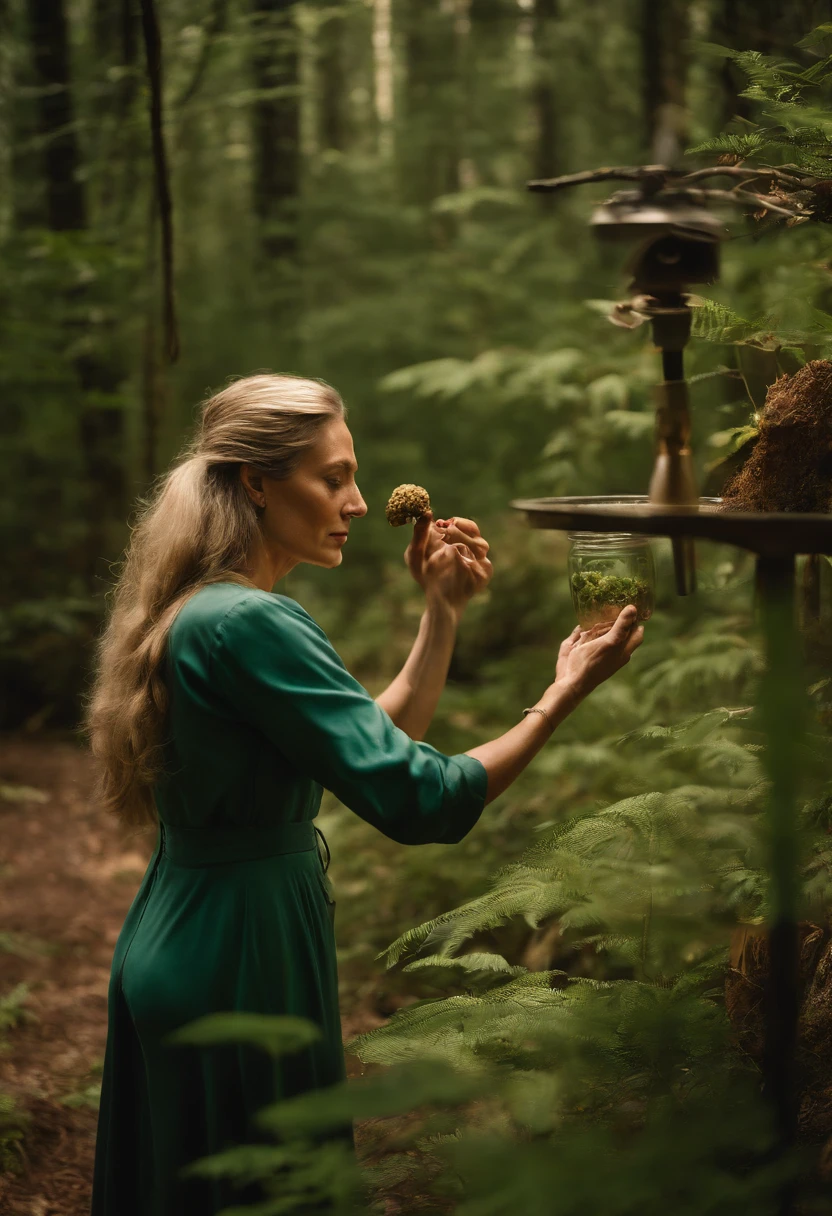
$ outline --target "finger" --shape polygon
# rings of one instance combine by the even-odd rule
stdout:
[[[581,631],[580,626],[576,626],[572,633],[565,638],[560,644],[558,654],[558,658],[565,658],[572,650],[580,637]]]
[[[468,536],[475,537],[480,537],[480,531],[478,526],[475,521],[462,517],[452,517],[441,522],[446,526],[456,526]]]
[[[441,531],[448,543],[459,543],[466,544],[476,551],[479,556],[484,557],[488,552],[490,547],[485,539],[477,533],[472,534],[459,527],[457,523],[450,523]]]
[[[624,653],[629,657],[642,643],[644,636],[644,627],[640,626],[633,630],[624,647]]]
[[[484,561],[475,563],[471,569],[477,584],[477,590],[483,590],[490,583],[493,571],[490,561],[486,558]]]
[[[426,547],[432,524],[432,517],[428,512],[417,520],[415,524],[410,544],[411,550],[415,553],[422,553]]]
[[[606,640],[611,647],[622,645],[627,639],[637,621],[637,608],[633,605],[627,605],[619,614],[609,631]]]
[[[560,643],[560,649],[562,650],[566,647],[571,648],[580,636],[582,631],[579,624],[574,627],[574,628],[570,634]]]
[[[610,622],[599,622],[585,630],[581,629],[579,640],[581,644],[597,640],[608,634],[612,626]]]
[[[477,566],[486,584],[491,581],[493,574],[493,566],[491,562],[487,557],[477,562]]]

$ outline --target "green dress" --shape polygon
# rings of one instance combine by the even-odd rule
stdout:
[[[208,1216],[233,1203],[255,1197],[223,1182],[182,1179],[180,1169],[197,1158],[258,1138],[251,1116],[269,1101],[337,1083],[344,1075],[331,895],[313,825],[324,787],[385,835],[403,844],[460,841],[482,812],[488,783],[483,765],[468,755],[447,756],[403,733],[350,674],[315,621],[291,598],[223,583],[201,589],[185,605],[169,633],[167,678],[171,718],[163,778],[154,790],[160,822],[158,845],[116,944],[109,997],[109,1025],[97,1138],[92,1216]],[[231,1010],[310,1017],[324,1032],[319,1043],[270,1067],[267,1057],[253,1048],[172,1046],[165,1041],[170,1032],[207,1013]]]

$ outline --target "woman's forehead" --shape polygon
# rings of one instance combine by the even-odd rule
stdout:
[[[332,464],[341,463],[345,467],[354,468],[356,463],[352,436],[344,420],[338,419],[323,428],[310,454],[316,463]]]

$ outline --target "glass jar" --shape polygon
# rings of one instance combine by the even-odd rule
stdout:
[[[579,624],[584,629],[611,624],[626,605],[634,604],[638,610],[638,621],[647,621],[654,610],[655,584],[655,568],[649,539],[643,535],[618,533],[574,532],[567,535],[571,543],[568,561],[569,579],[573,603]]]

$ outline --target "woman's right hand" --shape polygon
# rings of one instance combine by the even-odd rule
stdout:
[[[579,625],[561,644],[557,660],[555,685],[562,691],[572,690],[577,699],[582,699],[596,687],[629,662],[631,655],[642,644],[644,627],[637,625],[637,609],[631,605],[624,608],[610,628],[601,635],[592,630],[582,632]]]

